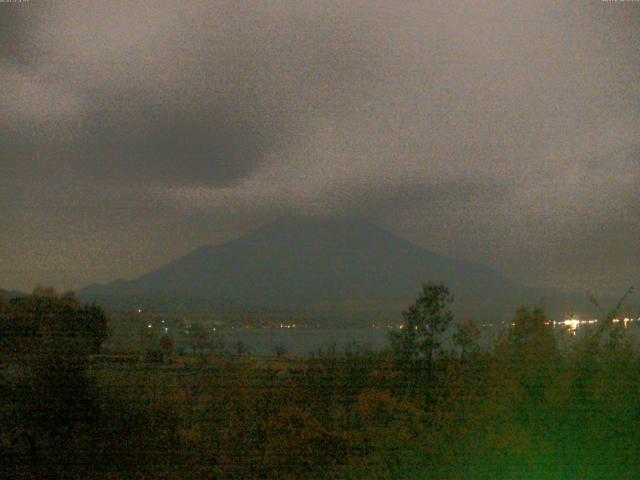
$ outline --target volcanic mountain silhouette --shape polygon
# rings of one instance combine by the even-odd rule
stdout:
[[[119,280],[103,285],[93,285],[79,292],[82,296],[101,297],[164,294],[219,298],[256,305],[310,307],[357,308],[374,312],[387,309],[397,309],[411,301],[425,282],[441,282],[448,286],[456,298],[457,309],[478,318],[510,311],[527,296],[527,288],[488,267],[474,262],[453,259],[433,253],[366,221],[352,219],[284,217],[261,227],[235,240],[216,246],[204,246],[160,268],[129,281]]]

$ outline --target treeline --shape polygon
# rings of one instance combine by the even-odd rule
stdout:
[[[622,303],[564,349],[541,308],[521,308],[515,313],[511,327],[490,350],[478,348],[479,329],[471,322],[454,323],[450,308],[452,298],[444,285],[425,285],[415,302],[403,314],[403,329],[393,335],[390,350],[377,353],[353,347],[347,354],[325,349],[308,358],[199,355],[165,358],[162,363],[98,364],[89,361],[106,337],[106,319],[100,307],[80,305],[74,298],[40,290],[31,296],[0,303],[0,345],[2,357],[0,447],[1,469],[6,478],[278,478],[402,479],[636,478],[640,472],[640,364],[636,343],[624,322],[616,322]],[[445,349],[441,338],[452,328],[456,349]]]

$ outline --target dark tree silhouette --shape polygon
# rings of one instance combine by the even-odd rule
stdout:
[[[0,357],[12,366],[11,386],[3,394],[15,407],[3,420],[0,433],[10,431],[18,442],[29,446],[20,462],[28,475],[41,476],[38,467],[46,445],[60,441],[75,427],[95,420],[97,412],[94,385],[86,372],[92,355],[99,352],[101,345],[107,337],[107,321],[104,311],[95,305],[81,305],[72,294],[57,295],[52,289],[38,288],[32,295],[12,299],[8,302],[0,302]],[[17,451],[23,450],[18,446]]]
[[[287,351],[286,347],[282,344],[278,344],[273,347],[273,351],[275,355],[279,358],[283,356],[287,353]]]
[[[239,340],[238,340],[234,343],[234,347],[235,353],[239,356],[241,356],[248,353],[248,349],[246,345],[243,341]]]
[[[460,349],[461,357],[464,360],[469,352],[470,352],[475,348],[480,337],[480,329],[476,323],[471,320],[465,320],[456,326],[456,329],[453,335],[453,343]]]
[[[160,349],[166,354],[170,354],[174,351],[175,345],[175,344],[172,338],[168,335],[164,335],[160,340]]]
[[[211,349],[211,344],[209,336],[205,328],[199,323],[195,323],[191,325],[189,334],[190,338],[191,346],[193,353],[196,354],[203,355]]]
[[[449,307],[454,300],[447,287],[440,284],[425,284],[416,300],[402,313],[404,321],[400,332],[391,332],[391,340],[394,351],[401,362],[406,363],[414,371],[425,370],[430,377],[432,371],[434,355],[441,347],[441,338],[454,317]]]

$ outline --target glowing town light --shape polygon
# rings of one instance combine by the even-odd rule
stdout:
[[[573,318],[565,320],[564,320],[563,324],[568,327],[569,327],[570,333],[574,334],[575,336],[575,332],[580,324],[580,320]]]
[[[148,328],[152,328],[152,324],[148,324]]]

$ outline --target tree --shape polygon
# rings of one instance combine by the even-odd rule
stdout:
[[[102,344],[108,336],[106,315],[102,309],[95,305],[81,305],[72,293],[57,295],[54,290],[38,288],[29,296],[14,298],[4,305],[2,314],[1,343],[2,347],[25,353],[42,355],[54,352],[63,355],[70,353],[70,347],[76,352],[86,355],[98,353]]]
[[[475,348],[480,337],[480,330],[477,324],[471,320],[466,320],[457,325],[456,330],[453,335],[454,344],[460,349],[462,359],[464,360],[467,354]]]
[[[167,335],[164,335],[160,340],[160,348],[165,354],[169,354],[169,355],[174,351],[175,345],[173,340],[171,336]]]
[[[0,397],[9,401],[11,408],[0,424],[0,438],[6,438],[7,432],[20,431],[29,444],[29,453],[21,461],[26,469],[36,468],[43,455],[47,455],[47,445],[54,445],[75,426],[96,419],[97,405],[93,383],[86,371],[92,354],[99,353],[101,345],[107,337],[107,321],[104,311],[96,305],[81,305],[72,294],[58,295],[51,289],[36,289],[32,295],[12,299],[8,302],[0,304],[0,355],[14,366],[15,376],[11,387],[6,389]]]
[[[211,349],[211,345],[210,341],[209,336],[205,328],[199,323],[194,323],[191,327],[189,332],[191,343],[191,347],[194,354],[198,354],[203,355]]]
[[[392,346],[397,357],[402,362],[407,364],[413,371],[426,369],[427,374],[431,377],[434,355],[441,349],[441,337],[451,323],[453,316],[449,306],[454,300],[445,284],[424,284],[421,292],[414,302],[402,314],[404,320],[400,332],[391,332],[391,338]]]
[[[504,363],[509,366],[510,371],[515,373],[519,383],[526,391],[534,406],[544,399],[545,391],[551,384],[559,358],[559,351],[551,322],[547,318],[543,309],[539,307],[530,310],[523,306],[517,310],[507,337],[506,342],[498,345],[498,354],[507,354]]]
[[[234,349],[237,355],[241,356],[245,354],[249,352],[248,351],[246,344],[241,340],[237,340],[234,344]]]
[[[287,354],[287,350],[285,346],[282,344],[278,344],[273,347],[273,351],[275,355],[279,358]]]
[[[552,328],[542,308],[537,307],[530,311],[527,307],[521,306],[517,311],[512,321],[512,327],[509,331],[509,339],[512,344],[519,349],[538,349],[545,346],[550,347],[555,341]]]
[[[215,336],[212,342],[212,352],[216,355],[221,356],[225,354],[226,348],[227,347],[226,342],[224,337],[220,336]]]
[[[601,321],[592,341],[599,343],[606,339],[604,347],[610,351],[616,350],[620,345],[625,336],[626,328],[626,322],[621,321],[621,317],[630,316],[634,316],[630,313],[624,316],[623,311],[631,309],[627,302],[634,291],[634,287],[630,286],[614,306],[607,311],[605,311],[601,308],[600,304],[594,295],[589,293],[588,296],[593,305],[598,309]]]

